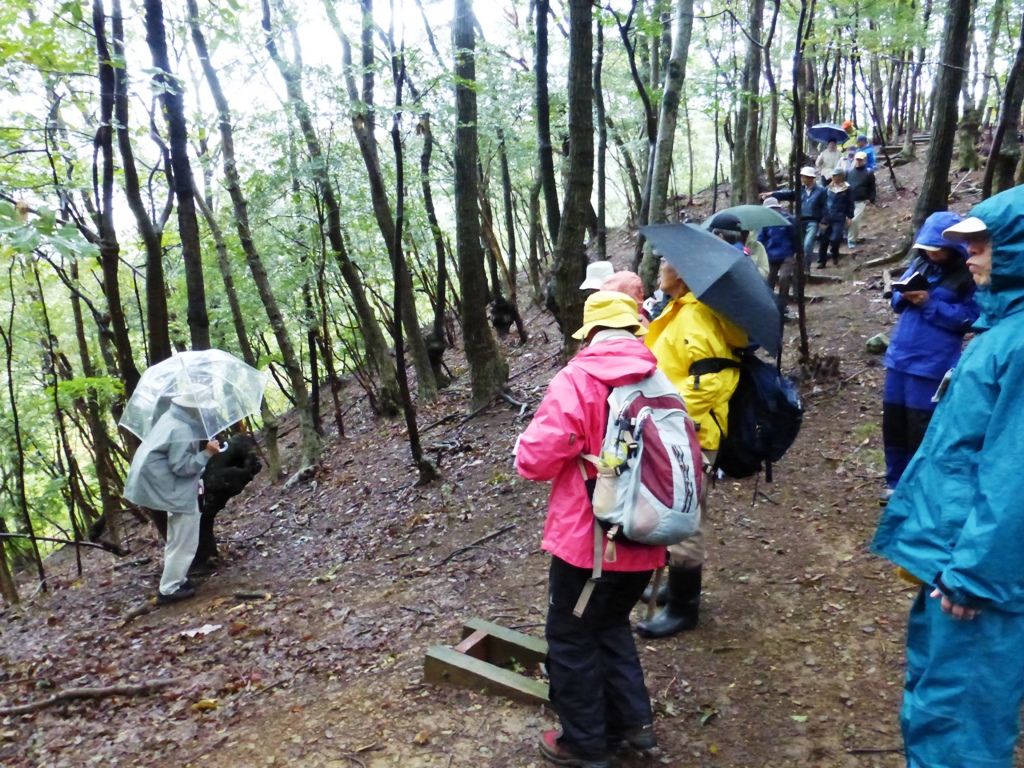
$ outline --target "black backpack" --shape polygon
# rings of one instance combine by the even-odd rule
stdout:
[[[751,349],[737,350],[739,361],[727,358],[708,358],[696,361],[690,366],[689,374],[696,377],[696,385],[699,389],[700,376],[720,372],[730,368],[739,368],[739,383],[729,402],[728,424],[721,442],[714,466],[733,478],[740,479],[752,476],[764,468],[766,482],[772,482],[772,464],[779,461],[795,440],[802,423],[803,408],[795,385],[781,373],[781,366],[762,361]],[[721,427],[712,409],[711,415],[717,426]]]

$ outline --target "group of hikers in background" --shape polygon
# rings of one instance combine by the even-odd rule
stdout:
[[[1024,692],[1024,556],[1024,474],[1019,469],[1024,411],[1024,190],[1017,187],[979,204],[968,219],[947,211],[932,214],[917,231],[904,275],[892,284],[891,305],[898,318],[885,359],[882,426],[886,465],[883,513],[871,550],[897,564],[899,574],[920,589],[908,621],[906,678],[901,720],[908,768],[1010,768],[1019,731],[1019,710]],[[728,407],[739,377],[735,367],[694,375],[696,360],[735,358],[751,342],[742,330],[696,297],[672,265],[662,258],[658,294],[645,299],[639,277],[602,261],[589,265],[582,289],[590,292],[579,337],[586,345],[552,381],[534,419],[516,444],[516,467],[525,478],[553,482],[542,547],[552,555],[546,628],[551,701],[562,729],[544,733],[538,746],[546,760],[559,765],[605,768],[624,744],[643,751],[657,745],[650,699],[629,621],[635,603],[653,599],[663,608],[652,618],[638,622],[636,633],[655,640],[697,627],[701,597],[708,504],[702,496],[700,529],[670,548],[620,541],[612,558],[597,536],[591,499],[594,471],[578,460],[581,454],[600,453],[608,419],[608,391],[661,371],[677,386],[696,429],[707,472],[726,434]],[[793,244],[802,236],[806,250],[817,239],[820,268],[829,253],[837,264],[843,238],[852,250],[865,205],[875,201],[874,154],[860,135],[848,169],[830,158],[801,170],[802,190],[766,192],[763,204],[782,213],[791,223],[750,233],[726,213],[712,219],[706,229],[748,255],[784,305],[793,284]],[[802,199],[800,222],[780,209],[797,195]],[[577,598],[589,581],[594,589],[581,614]],[[594,582],[595,558],[603,551],[601,577]],[[667,563],[667,582],[651,576]],[[961,359],[966,334],[977,334]]]

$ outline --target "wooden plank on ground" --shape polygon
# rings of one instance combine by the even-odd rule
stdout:
[[[549,688],[546,683],[517,674],[511,671],[458,652],[446,646],[435,646],[428,651],[424,663],[424,681],[433,684],[446,684],[486,691],[529,703],[549,703]]]
[[[463,630],[463,639],[479,631],[487,632],[488,637],[483,642],[486,649],[485,659],[492,664],[505,665],[514,661],[526,667],[543,663],[547,653],[547,644],[545,640],[480,619],[473,618],[465,622]]]

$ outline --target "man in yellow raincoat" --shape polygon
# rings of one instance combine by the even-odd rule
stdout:
[[[679,389],[691,418],[694,422],[705,457],[713,463],[728,421],[728,403],[738,384],[739,369],[729,369],[697,377],[689,374],[692,363],[707,358],[739,359],[733,351],[748,346],[749,340],[743,331],[699,300],[671,266],[663,261],[659,273],[660,288],[671,300],[659,316],[651,322],[645,342],[658,360],[658,366]],[[671,636],[697,627],[704,557],[704,532],[707,517],[702,509],[701,528],[695,536],[669,548],[669,570],[666,590],[657,596],[657,602],[665,606],[652,620],[639,622],[638,633],[645,637],[654,638]]]

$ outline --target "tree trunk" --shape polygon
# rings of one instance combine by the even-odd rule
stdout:
[[[582,325],[584,297],[579,288],[585,277],[587,258],[585,248],[586,224],[593,184],[594,164],[592,52],[593,48],[593,7],[590,0],[570,0],[570,40],[567,101],[569,132],[568,178],[561,227],[556,247],[553,270],[555,294],[563,337],[563,354],[566,361],[574,354],[579,343],[570,335]]]
[[[15,387],[15,379],[13,375],[14,351],[13,345],[14,339],[13,329],[15,312],[18,305],[14,290],[12,270],[8,270],[10,307],[6,329],[0,325],[0,340],[4,345],[7,380],[7,390],[11,420],[14,455],[12,471],[14,487],[5,489],[11,496],[20,519],[21,531],[30,536],[32,555],[42,592],[48,592],[42,558],[37,545],[26,492],[25,461],[25,445],[21,427],[19,405]]]
[[[760,70],[761,66],[761,37],[764,0],[750,0],[747,30],[746,53],[739,81],[739,104],[736,121],[736,139],[733,150],[731,185],[732,194],[731,204],[756,203],[758,198],[759,153],[758,131]]]
[[[790,167],[790,183],[793,190],[800,190],[799,172],[800,162],[803,156],[804,131],[802,94],[807,92],[805,84],[801,84],[801,73],[804,69],[802,59],[807,37],[812,25],[815,0],[801,0],[794,47],[793,70],[793,101],[794,109],[792,139],[792,161]],[[804,237],[797,237],[795,243],[794,266],[800,342],[799,343],[799,360],[806,363],[810,360],[809,337],[806,321],[806,303],[804,299],[804,288],[806,283]],[[794,213],[796,220],[800,222],[800,195],[796,193],[795,200]]]
[[[597,49],[594,61],[594,93],[598,134],[597,159],[597,260],[607,260],[606,194],[607,125],[602,80],[602,73],[604,53],[603,21],[598,16],[597,23]]]
[[[533,292],[533,303],[538,306],[544,306],[544,293],[541,282],[541,273],[540,252],[542,248],[542,234],[540,222],[540,198],[542,182],[539,175],[530,188],[528,202],[528,230],[529,250],[528,257],[530,281]]]
[[[773,0],[773,13],[768,35],[764,45],[764,73],[768,85],[770,106],[768,129],[768,144],[765,156],[765,169],[770,190],[778,187],[776,160],[778,151],[777,139],[780,102],[779,90],[776,84],[771,57],[771,47],[774,37],[781,6],[781,0]]]
[[[994,65],[1001,21],[1005,13],[1005,0],[995,0],[990,14],[991,26],[987,43],[986,60],[983,76],[980,95],[975,105],[976,110],[982,115],[984,122],[984,127],[988,128],[988,104],[991,80],[996,76]]]
[[[153,80],[160,97],[168,127],[171,163],[174,177],[174,187],[178,202],[177,208],[179,231],[186,278],[187,300],[187,318],[193,350],[210,349],[209,321],[206,302],[198,224],[195,207],[194,184],[188,154],[188,137],[181,81],[171,70],[167,49],[162,0],[144,0],[147,43],[156,69]]]
[[[170,357],[172,352],[170,335],[166,285],[164,280],[162,239],[164,223],[171,212],[174,196],[173,191],[169,190],[161,218],[155,222],[151,219],[143,198],[129,130],[129,114],[128,73],[126,63],[122,12],[120,0],[113,0],[111,17],[114,50],[122,65],[114,68],[114,108],[116,131],[122,164],[123,189],[145,247],[146,259],[145,281],[146,287],[146,319],[149,363],[154,364]],[[164,172],[171,173],[167,167]]]
[[[474,21],[471,0],[455,0],[452,41],[455,52],[455,89],[456,115],[454,173],[456,236],[462,304],[464,343],[471,380],[471,412],[483,407],[507,386],[508,367],[489,329],[484,299],[487,283],[480,237],[477,164],[478,160]]]
[[[448,277],[447,272],[446,250],[440,226],[435,211],[430,180],[430,167],[433,145],[433,138],[430,125],[430,114],[424,113],[421,117],[417,131],[423,137],[423,146],[420,159],[421,190],[435,248],[437,286],[433,309],[433,320],[432,329],[426,340],[428,352],[436,381],[441,386],[446,385],[448,380],[443,371],[443,355],[447,348],[444,331],[444,323]]]
[[[535,8],[536,33],[535,40],[535,105],[538,135],[539,166],[550,237],[554,241],[558,240],[560,225],[560,212],[554,167],[550,120],[550,104],[548,92],[548,15],[550,11],[549,0],[537,0]]]
[[[681,91],[685,79],[693,22],[693,0],[677,0],[672,49],[666,74],[665,86],[661,104],[655,149],[650,197],[649,220],[651,224],[665,223],[669,178],[672,167],[673,152]],[[653,293],[658,272],[658,259],[651,248],[646,248],[640,271],[646,294]],[[755,4],[763,1],[755,0]]]
[[[906,129],[906,135],[904,145],[900,153],[900,157],[909,160],[914,158],[916,154],[916,148],[913,140],[913,136],[919,125],[918,114],[920,97],[920,83],[925,54],[925,47],[923,44],[918,47],[917,58],[911,78],[910,103],[907,114]],[[922,32],[927,34],[932,8],[932,0],[925,0],[922,21]]]
[[[964,67],[966,63],[968,30],[970,25],[971,0],[950,0],[946,18],[943,39],[943,56],[933,95],[934,113],[931,144],[929,150],[925,176],[913,215],[913,227],[918,228],[931,213],[947,209],[949,190],[948,176],[956,134],[958,104]]]
[[[106,42],[104,9],[101,0],[94,0],[93,21],[99,64],[100,96],[100,122],[95,141],[102,164],[100,170],[94,169],[94,175],[101,179],[96,218],[99,242],[99,259],[102,275],[102,288],[107,301],[110,327],[113,338],[118,368],[125,386],[125,396],[129,399],[139,381],[140,375],[135,363],[121,299],[118,275],[120,250],[113,219],[113,190],[114,174],[112,132],[111,127],[114,121],[115,71],[111,54]]]
[[[1020,43],[1011,69],[1006,82],[1005,95],[999,120],[993,139],[992,145],[982,184],[982,199],[992,196],[994,186],[996,193],[1014,186],[1014,172],[1021,157],[1021,150],[1017,138],[1019,121],[1024,95],[1024,24],[1022,24]]]
[[[393,241],[391,255],[392,274],[394,281],[393,299],[396,352],[396,366],[411,455],[419,473],[417,485],[425,485],[437,478],[438,474],[432,464],[424,459],[416,414],[409,387],[404,357],[403,326],[403,307],[408,298],[412,296],[410,273],[406,265],[402,242],[402,235],[405,214],[404,151],[401,135],[402,93],[405,76],[404,54],[399,55],[394,44],[393,25],[388,35],[395,89],[395,110],[392,121],[391,134],[392,146],[395,157],[396,183],[396,198]],[[394,19],[394,6],[392,2],[390,18]],[[432,380],[433,374],[428,363],[428,374]]]

